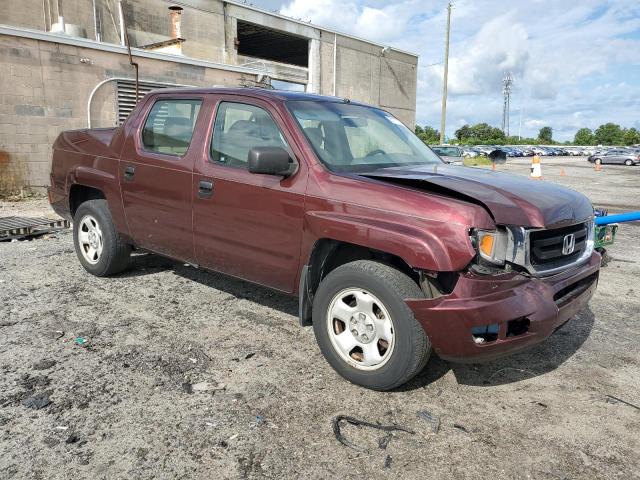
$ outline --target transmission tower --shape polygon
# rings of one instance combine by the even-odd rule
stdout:
[[[503,107],[502,126],[502,130],[506,136],[509,136],[509,124],[510,98],[513,82],[513,78],[510,72],[507,72],[503,80],[503,90],[504,102]]]

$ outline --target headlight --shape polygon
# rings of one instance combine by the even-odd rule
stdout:
[[[491,231],[475,229],[472,233],[472,243],[482,259],[495,265],[504,265],[506,256],[508,237],[506,229],[499,229]]]

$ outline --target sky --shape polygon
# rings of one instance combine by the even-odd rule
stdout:
[[[596,128],[607,121],[640,129],[640,0],[459,0],[453,2],[450,48],[446,135],[451,136],[462,125],[483,122],[500,127],[502,116],[502,79],[508,70],[514,78],[511,100],[510,134],[536,137],[541,126],[552,126],[555,140],[570,140],[580,127]],[[403,0],[392,2],[373,0],[250,0],[256,6],[285,15],[415,53],[419,55],[416,123],[439,128],[443,77],[444,33],[446,26],[446,0]]]

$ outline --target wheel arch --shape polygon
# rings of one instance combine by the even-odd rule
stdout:
[[[74,184],[70,186],[69,197],[69,210],[73,218],[79,206],[86,201],[100,199],[107,199],[103,191],[97,188],[81,184]]]
[[[102,169],[79,165],[70,171],[66,178],[66,185],[68,189],[68,203],[70,215],[72,219],[77,209],[84,201],[96,199],[106,199],[116,230],[130,240],[128,227],[125,216],[117,173],[118,164],[111,159],[106,159]]]
[[[302,326],[312,325],[311,316],[314,295],[321,281],[332,271],[338,267],[347,263],[358,260],[375,260],[392,266],[408,276],[420,287],[420,273],[414,269],[403,259],[397,255],[369,247],[330,238],[320,238],[314,244],[306,264],[303,268],[300,277],[299,292],[299,319]]]

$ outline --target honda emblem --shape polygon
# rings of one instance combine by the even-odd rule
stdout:
[[[563,239],[562,255],[569,255],[573,253],[575,249],[575,235],[573,234],[567,234]]]

